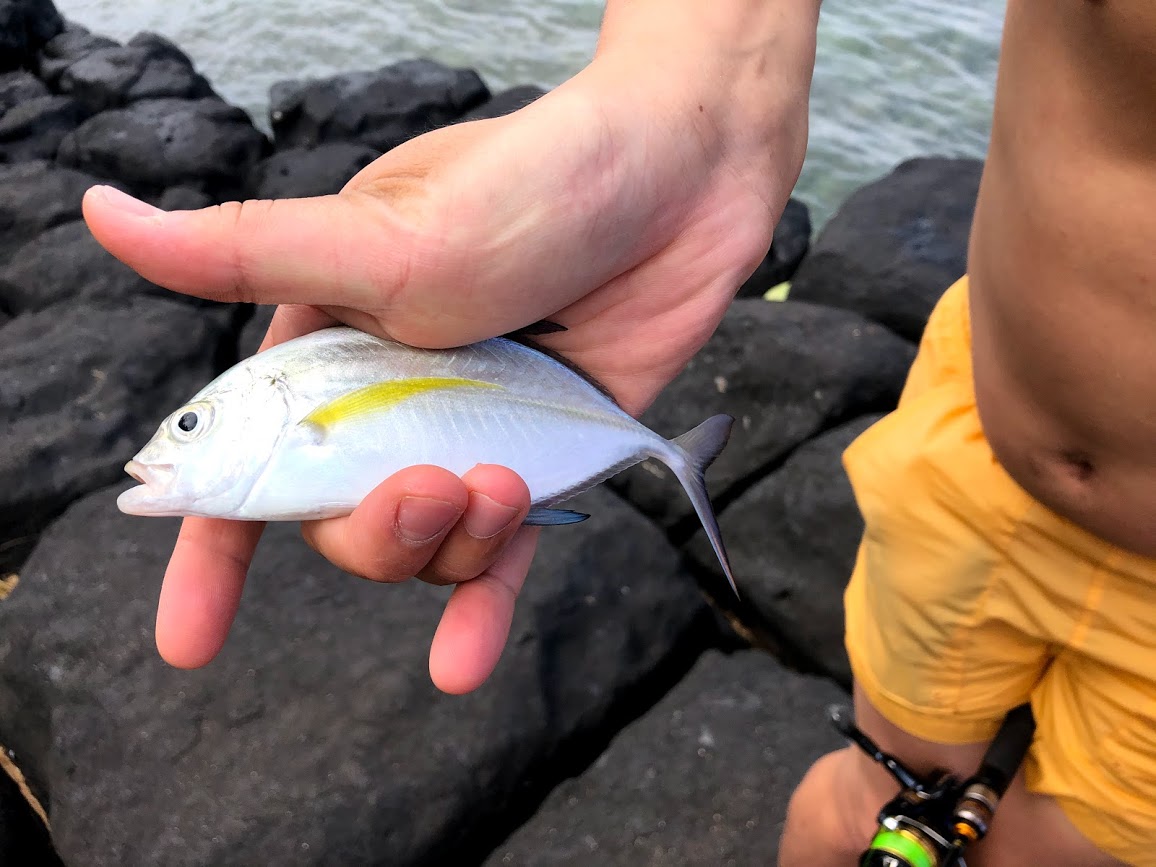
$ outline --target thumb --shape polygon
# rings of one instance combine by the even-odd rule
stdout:
[[[171,290],[212,300],[270,304],[301,304],[343,306],[366,310],[379,310],[390,300],[381,293],[405,284],[411,245],[405,241],[406,230],[384,207],[372,207],[368,197],[331,195],[317,198],[231,202],[199,210],[165,212],[107,185],[89,188],[83,199],[83,215],[95,239],[113,255],[151,281]]]

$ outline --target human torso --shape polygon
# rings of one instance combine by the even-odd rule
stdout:
[[[991,143],[973,229],[969,262],[976,396],[987,439],[1009,474],[1041,503],[1110,542],[1148,556],[1156,556],[1156,5],[1147,0],[1009,0]]]

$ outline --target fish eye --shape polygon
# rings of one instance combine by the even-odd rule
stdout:
[[[211,405],[207,403],[198,403],[183,408],[172,416],[170,422],[170,432],[177,441],[188,442],[204,434],[211,424],[213,417],[213,413]]]

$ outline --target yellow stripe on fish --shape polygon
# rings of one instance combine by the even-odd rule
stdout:
[[[502,386],[486,381],[449,377],[418,377],[380,382],[356,390],[341,396],[315,409],[302,420],[302,424],[311,424],[323,429],[328,429],[344,421],[360,416],[382,411],[413,397],[437,391],[470,388],[494,389],[503,390]]]

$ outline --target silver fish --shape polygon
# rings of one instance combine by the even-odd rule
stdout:
[[[283,343],[232,366],[171,415],[125,469],[140,485],[121,493],[117,506],[127,514],[153,516],[200,516],[244,520],[279,521],[316,519],[349,514],[378,483],[403,468],[424,464],[440,466],[460,476],[479,463],[507,466],[519,474],[530,489],[533,507],[525,523],[540,525],[571,523],[587,516],[553,507],[648,457],[668,465],[685,489],[733,588],[734,580],[702,474],[728,441],[733,418],[716,415],[678,438],[666,440],[627,414],[604,392],[566,364],[515,340],[498,338],[451,350],[421,350],[346,327],[332,327]]]

